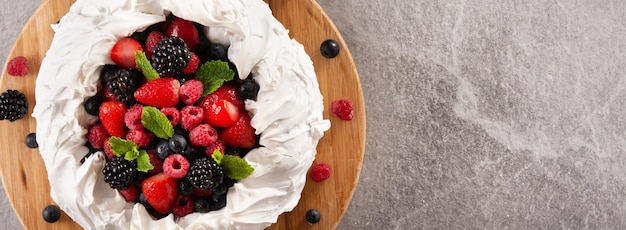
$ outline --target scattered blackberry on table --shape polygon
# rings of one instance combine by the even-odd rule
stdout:
[[[307,211],[305,217],[307,221],[308,222],[312,224],[318,223],[319,222],[321,218],[321,214],[318,210],[314,209],[311,209]]]
[[[122,102],[128,105],[134,103],[134,99],[133,95],[136,89],[141,86],[143,75],[139,72],[135,70],[120,69],[111,74],[107,75],[103,80],[106,83],[110,93],[112,93],[116,97],[118,101]]]
[[[191,53],[188,49],[186,44],[181,38],[175,37],[164,37],[156,46],[153,51],[152,55],[151,60],[152,65],[158,73],[162,76],[173,76],[181,73],[184,68],[189,62],[191,58]]]
[[[59,207],[55,205],[48,205],[43,209],[42,214],[44,220],[49,223],[53,223],[57,221],[60,217],[61,213],[61,211]]]
[[[187,173],[187,178],[192,185],[199,189],[211,189],[215,188],[220,185],[223,181],[224,176],[222,167],[210,158],[204,157],[203,158],[195,159],[192,163]]]
[[[36,139],[36,133],[31,133],[27,135],[25,139],[25,144],[26,142],[27,147],[32,148],[38,148],[38,143]]]
[[[0,120],[5,120],[14,121],[23,118],[26,113],[28,109],[28,103],[25,95],[17,90],[7,90],[0,95]]]
[[[129,161],[121,157],[115,157],[107,161],[102,171],[104,175],[104,180],[109,184],[111,188],[116,189],[127,189],[132,182],[137,173],[137,165],[135,161]]]

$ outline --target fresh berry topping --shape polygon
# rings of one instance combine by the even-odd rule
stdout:
[[[210,44],[207,50],[207,54],[208,60],[217,60],[228,61],[227,52],[228,54],[228,47],[218,43],[213,43],[211,44]]]
[[[118,190],[123,197],[124,197],[127,202],[135,202],[138,200],[139,196],[139,190],[135,185],[131,185],[126,189],[122,189]]]
[[[217,139],[217,140],[207,146],[206,145],[205,151],[206,155],[210,157],[211,157],[215,150],[219,150],[222,153],[224,153],[226,148],[224,142],[219,139]]]
[[[204,147],[208,146],[216,141],[218,137],[218,134],[216,130],[211,126],[207,124],[201,124],[190,131],[189,135],[189,139],[191,144],[195,146],[199,146]]]
[[[189,163],[188,161],[183,155],[179,154],[172,154],[165,159],[163,163],[163,169],[165,173],[174,178],[181,178],[185,177],[189,169]]]
[[[137,89],[134,94],[135,99],[145,105],[153,106],[159,108],[170,107],[174,107],[178,104],[179,98],[179,93],[180,85],[179,81],[173,78],[158,78],[158,79],[150,81],[146,83]]]
[[[186,147],[181,153],[185,158],[190,159],[195,159],[199,157],[199,152],[198,148],[192,145],[187,145]]]
[[[352,120],[353,116],[354,116],[353,105],[351,101],[343,99],[339,99],[341,100],[336,100],[332,102],[330,108],[331,112],[337,116],[339,118],[347,121]]]
[[[161,32],[157,31],[153,31],[151,32],[150,32],[146,40],[145,47],[145,52],[147,57],[150,58],[152,57],[153,51],[157,44],[162,40],[163,36],[163,35]]]
[[[8,90],[0,95],[0,120],[5,120],[14,121],[23,118],[26,113],[28,109],[28,102],[24,94],[16,90]]]
[[[165,108],[161,108],[160,110],[168,119],[172,125],[173,127],[178,125],[180,121],[180,113],[177,108],[173,107],[167,107]]]
[[[87,137],[87,139],[93,148],[100,149],[104,148],[103,147],[105,142],[110,136],[104,127],[101,123],[97,123],[92,125],[88,128]]]
[[[340,47],[338,43],[334,40],[330,40],[330,39],[323,42],[320,47],[320,51],[323,56],[327,58],[332,58],[336,57],[339,53],[340,51]]]
[[[132,182],[137,173],[137,165],[135,161],[131,161],[127,160],[122,157],[114,157],[114,158],[107,160],[102,172],[104,176],[104,181],[109,184],[110,187],[114,189],[127,189]]]
[[[212,205],[212,201],[210,199],[210,197],[202,197],[195,200],[195,211],[201,213],[206,213],[212,210],[211,203]]]
[[[176,134],[168,141],[168,145],[171,151],[172,151],[175,153],[180,153],[183,151],[184,151],[188,144],[188,142],[184,135]]]
[[[213,195],[213,189],[198,189],[194,187],[194,189],[193,194],[192,192],[193,197],[209,197]]]
[[[311,170],[310,175],[313,180],[317,182],[321,182],[329,178],[331,174],[331,167],[329,164],[325,163],[318,163],[314,165],[313,166]]]
[[[190,50],[194,50],[197,46],[199,42],[199,36],[198,31],[195,26],[193,22],[180,18],[174,18],[169,25],[164,35],[171,36],[181,38],[185,42],[187,46]]]
[[[114,95],[117,100],[129,105],[134,103],[133,92],[140,86],[143,75],[136,70],[120,69],[112,74],[108,75],[103,80],[106,84],[109,92]]]
[[[128,69],[136,67],[135,57],[134,55],[136,51],[143,51],[141,44],[137,40],[130,38],[122,38],[116,42],[116,44],[112,48],[110,55],[111,59],[120,67]]]
[[[204,117],[204,112],[202,108],[201,107],[193,106],[185,106],[181,111],[181,119],[180,123],[183,129],[190,131],[191,130],[197,126],[203,121]]]
[[[161,76],[170,77],[175,75],[181,73],[183,68],[186,67],[190,60],[191,54],[187,47],[185,43],[182,39],[175,37],[164,37],[155,47],[151,58],[151,62],[153,67]]]
[[[126,106],[121,102],[112,101],[108,101],[102,103],[100,107],[99,117],[101,122],[107,131],[111,136],[120,137],[125,137],[125,129],[124,116],[126,112]]]
[[[177,179],[171,177],[165,173],[160,173],[147,178],[142,182],[142,191],[144,195],[147,202],[152,207],[158,212],[164,214],[169,212],[175,199],[177,195],[178,190]]]
[[[124,116],[124,120],[126,127],[127,127],[131,130],[141,130],[145,129],[141,121],[143,106],[139,104],[135,104],[129,108],[126,112]]]
[[[114,153],[112,152],[111,147],[109,141],[111,139],[110,137],[106,139],[103,145],[103,150],[108,159],[111,159],[115,157]]]
[[[179,194],[176,198],[173,204],[172,208],[172,212],[175,216],[182,217],[187,215],[194,211],[195,205],[194,201],[190,196],[186,195]]]
[[[151,149],[153,150],[148,150],[147,152],[150,159],[150,163],[155,167],[153,169],[148,171],[147,173],[151,175],[157,174],[161,172],[163,172],[163,162],[164,162],[157,154],[155,149]]]
[[[235,123],[239,118],[241,116],[240,111],[235,105],[230,102],[226,100],[221,100],[216,103],[210,106],[204,113],[204,118],[205,122],[215,127],[227,127]]]
[[[195,73],[198,68],[200,64],[200,60],[198,56],[194,53],[192,51],[191,56],[189,63],[187,65],[182,71],[184,74],[191,74]]]
[[[87,113],[94,116],[98,116],[101,103],[102,103],[102,99],[100,97],[96,96],[92,96],[87,99],[84,104],[84,108]]]
[[[27,147],[32,148],[38,148],[38,143],[36,139],[36,133],[30,133],[26,136],[25,140],[25,144],[26,142]]]
[[[255,100],[260,88],[259,84],[250,77],[249,77],[241,83],[238,90],[239,94],[240,95],[242,99],[250,99]]]
[[[222,194],[224,195],[215,195],[210,198],[212,198],[213,206],[213,210],[217,210],[225,207],[227,203],[226,194]]]
[[[105,82],[105,84],[103,86],[102,90],[96,95],[104,101],[116,101],[117,99],[117,98],[114,94],[109,91],[108,87]]]
[[[138,147],[143,148],[147,147],[152,142],[154,137],[153,134],[143,129],[132,129],[134,130],[129,130],[126,135],[126,139],[135,143]]]
[[[305,218],[309,223],[314,224],[319,222],[321,218],[321,214],[318,210],[314,209],[311,209],[306,212]]]
[[[55,205],[49,205],[45,207],[42,212],[42,216],[45,221],[49,223],[53,223],[57,221],[60,217],[61,213],[61,211],[59,207]]]
[[[223,129],[220,133],[219,136],[223,142],[227,145],[240,148],[253,148],[256,144],[256,137],[254,128],[250,125],[250,117],[247,113],[243,113],[237,121],[232,125]]]
[[[169,146],[169,141],[165,140],[161,140],[157,145],[156,149],[156,153],[159,158],[164,159],[166,158],[173,153]]]
[[[180,180],[178,186],[179,194],[188,195],[192,195],[195,189],[195,187],[185,178],[184,178]]]
[[[216,103],[221,100],[226,100],[234,104],[238,108],[243,111],[245,109],[242,98],[239,96],[238,89],[239,88],[237,84],[232,82],[225,83],[219,88],[214,92],[210,94],[205,97],[200,99],[199,106],[206,110],[210,108],[210,106]]]
[[[193,161],[191,165],[187,174],[187,178],[192,185],[199,189],[210,189],[214,188],[218,186],[222,183],[224,175],[223,174],[223,170],[221,166],[217,164],[214,160],[206,157],[202,157],[204,158],[199,158]]]
[[[181,87],[179,93],[179,97],[180,101],[181,101],[187,105],[191,105],[195,103],[202,96],[203,90],[203,84],[202,82],[198,80],[193,79],[185,82]]]
[[[28,64],[28,60],[23,56],[19,56],[12,58],[7,64],[7,73],[12,76],[24,76],[28,74],[29,69]]]

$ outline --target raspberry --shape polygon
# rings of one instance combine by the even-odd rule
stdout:
[[[215,150],[219,150],[223,155],[225,152],[225,147],[226,149],[224,142],[219,139],[212,143],[207,146],[206,147],[205,154],[206,152],[207,156],[211,157]]]
[[[194,104],[202,95],[203,91],[203,84],[202,82],[198,80],[193,79],[185,82],[181,87],[179,91],[179,100],[188,105]]]
[[[109,158],[107,159],[111,159],[115,157],[114,153],[111,150],[111,146],[110,148],[109,140],[112,138],[110,137],[106,139],[103,145],[103,150],[106,155]]]
[[[196,127],[197,126],[203,121],[204,113],[203,109],[201,107],[193,106],[185,106],[181,111],[181,121],[180,123],[183,129],[189,131]]]
[[[172,154],[165,159],[163,163],[163,169],[165,173],[174,178],[182,178],[186,176],[188,169],[189,171],[190,164],[188,160],[183,156],[180,154]]]
[[[87,138],[92,147],[98,149],[102,149],[105,143],[105,141],[107,141],[110,136],[104,127],[101,123],[96,123],[88,128]]]
[[[173,127],[179,124],[181,117],[180,113],[177,108],[173,107],[166,107],[159,110],[168,118]]]
[[[131,130],[142,130],[144,129],[143,125],[141,121],[141,118],[143,110],[143,106],[139,104],[134,104],[136,105],[131,106],[126,112],[124,116],[124,121],[127,127]]]
[[[189,62],[185,68],[181,71],[185,74],[194,74],[199,66],[200,61],[198,56],[195,53],[191,52],[191,57]]]
[[[343,99],[339,99],[341,100],[336,100],[331,103],[331,112],[341,119],[344,120],[348,120],[346,121],[352,120],[354,114],[353,109],[353,105],[351,101]]]
[[[195,146],[200,146],[204,147],[208,146],[217,140],[218,135],[216,130],[214,128],[207,124],[201,124],[194,128],[189,134],[189,139],[191,144]]]
[[[190,197],[185,195],[179,194],[175,199],[175,200],[172,207],[172,212],[175,216],[182,217],[194,211],[195,204],[193,199]]]
[[[311,170],[310,175],[313,180],[317,182],[321,182],[329,178],[331,173],[331,167],[329,164],[323,163],[318,163],[313,166]]]
[[[126,201],[131,202],[136,202],[138,199],[139,195],[139,191],[137,187],[133,185],[128,185],[130,186],[126,189],[121,189],[119,190],[120,194],[124,197]]]
[[[23,56],[17,56],[10,60],[7,65],[7,71],[9,75],[16,76],[23,76],[27,75],[29,70],[28,63],[27,59]]]
[[[150,32],[146,40],[145,45],[145,51],[147,58],[151,58],[155,47],[160,42],[163,37],[163,35],[161,32],[157,31],[153,31],[151,32]]]
[[[148,155],[150,159],[150,163],[155,167],[153,169],[148,171],[148,174],[153,175],[163,172],[163,160],[156,154],[156,150],[154,149],[152,149],[147,151]]]
[[[134,142],[137,146],[142,147],[140,148],[147,147],[153,140],[153,134],[145,131],[146,130],[135,129],[127,132],[126,137],[126,139]]]

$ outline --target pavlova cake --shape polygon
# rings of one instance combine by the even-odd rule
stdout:
[[[287,30],[273,17],[267,4],[260,0],[78,0],[53,28],[55,34],[50,48],[42,62],[36,84],[36,102],[33,114],[37,122],[37,142],[47,170],[53,200],[76,222],[86,229],[261,229],[273,224],[281,213],[292,210],[298,202],[306,180],[306,174],[316,156],[316,144],[331,124],[323,118],[323,102],[311,60],[297,41],[289,38]]]

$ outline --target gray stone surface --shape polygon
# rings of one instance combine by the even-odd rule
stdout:
[[[626,229],[626,133],[624,76],[626,71],[626,2],[613,0],[535,1],[440,1],[318,0],[342,33],[357,64],[366,101],[367,119],[367,141],[365,158],[358,188],[339,229]],[[0,1],[4,6],[0,10],[3,19],[0,23],[0,62],[3,63],[18,32],[40,1]],[[20,228],[2,190],[0,196],[0,220],[11,229]]]

